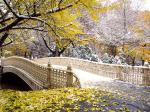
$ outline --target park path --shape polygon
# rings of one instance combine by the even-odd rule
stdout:
[[[94,84],[102,82],[112,82],[113,80],[113,79],[106,77],[95,74],[81,70],[80,69],[72,68],[73,73],[78,77],[81,83],[81,87],[83,88],[88,87],[92,87],[93,85]],[[64,69],[66,70],[67,68],[63,66],[55,65],[51,65],[55,68]]]

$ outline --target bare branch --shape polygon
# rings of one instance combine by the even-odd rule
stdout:
[[[8,45],[14,42],[13,39],[12,41],[10,37],[9,40],[10,38],[10,42],[6,43],[1,46],[0,47],[3,47]]]
[[[6,31],[0,39],[0,47],[1,47],[8,36],[10,34],[7,32]]]
[[[12,12],[15,17],[19,18],[19,17],[16,13],[11,7],[10,4],[8,4],[6,0],[3,0],[6,5],[11,12]]]
[[[64,0],[60,0],[58,4],[59,9],[60,7],[60,6],[63,1]]]
[[[12,28],[12,27],[16,25],[21,21],[24,19],[21,18],[19,18],[13,21],[13,22],[8,25],[3,26],[5,27],[0,28],[0,33],[6,31],[7,31]]]
[[[79,3],[81,1],[79,0],[78,0],[73,3],[66,6],[62,8],[56,7],[58,8],[54,8],[48,11],[47,14],[52,13],[53,13],[65,10],[74,6],[74,5]]]
[[[44,30],[45,29],[39,29],[39,27],[32,27],[20,26],[15,26],[17,27],[13,27],[12,30],[13,30],[17,29],[15,30],[19,29],[24,30],[22,29],[27,29],[39,31],[44,32],[49,32]]]
[[[54,52],[48,45],[45,39],[43,39],[45,38],[41,36],[43,40],[45,45],[48,49],[50,52],[54,53]]]

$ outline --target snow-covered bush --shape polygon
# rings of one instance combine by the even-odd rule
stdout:
[[[85,46],[77,46],[77,47],[73,49],[73,57],[76,57],[82,59],[86,59],[92,61],[98,62],[99,60],[99,59],[96,53],[87,45]]]
[[[108,55],[108,53],[105,53],[101,58],[101,59],[103,63],[116,64],[126,64],[125,61],[125,59],[123,55],[121,54],[115,56],[115,57],[111,55]]]

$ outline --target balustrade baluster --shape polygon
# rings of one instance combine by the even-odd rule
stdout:
[[[52,67],[50,63],[50,61],[47,66],[47,88],[51,88],[51,79]]]
[[[117,77],[118,80],[123,80],[123,72],[122,74],[123,69],[122,66],[118,66],[118,70]]]
[[[143,67],[144,71],[142,78],[142,84],[145,85],[150,85],[150,70],[148,64],[147,66],[146,64],[144,69]]]
[[[73,74],[71,66],[68,66],[67,69],[67,87],[72,87],[73,85]]]

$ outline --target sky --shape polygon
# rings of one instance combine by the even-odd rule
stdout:
[[[140,10],[149,10],[150,12],[150,0],[132,0],[132,4],[133,8]]]
[[[142,10],[150,10],[150,0],[143,0],[143,2],[142,7],[143,5]]]
[[[132,5],[133,9],[138,10],[136,9],[141,10],[149,10],[150,12],[150,0],[130,0],[132,1]],[[103,1],[105,5],[105,2],[107,4],[112,3],[120,0],[96,0],[99,1]]]

